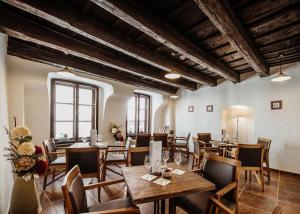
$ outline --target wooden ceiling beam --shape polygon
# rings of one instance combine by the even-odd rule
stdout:
[[[8,54],[29,60],[43,63],[61,67],[63,66],[67,66],[73,69],[92,74],[105,78],[139,87],[150,88],[148,89],[156,90],[172,94],[176,94],[178,88],[155,81],[153,81],[150,79],[144,79],[134,75],[127,74],[119,70],[106,67],[98,63],[92,62],[94,61],[83,60],[80,58],[69,55],[65,55],[64,52],[59,51],[40,46],[39,48],[33,43],[30,44],[27,42],[10,37],[8,41]]]
[[[212,86],[216,86],[217,82],[215,79],[193,70],[177,62],[157,53],[150,49],[118,34],[113,31],[99,22],[82,15],[79,10],[77,11],[58,1],[40,0],[26,0],[22,1],[14,0],[4,0],[11,5],[19,8],[34,15],[38,16],[59,26],[73,31],[83,36],[128,55],[151,65],[169,72],[175,72],[180,74],[186,78],[200,83]]]
[[[230,6],[227,0],[222,1],[216,0],[194,0],[199,7],[202,11],[210,20],[217,28],[222,34],[228,38],[232,46],[236,48],[237,51],[241,53],[244,58],[255,71],[261,76],[269,76],[269,69],[264,60],[257,49],[254,43],[249,36],[238,18]]]
[[[121,70],[128,73],[132,73],[136,75],[145,76],[156,80],[162,82],[193,90],[197,90],[197,83],[181,78],[174,80],[166,79],[164,76],[167,72],[160,70],[148,65],[144,65],[144,64],[125,56],[118,55],[104,49],[90,45],[66,35],[55,31],[39,24],[33,22],[9,10],[1,5],[0,8],[0,27],[3,32],[11,36],[24,40],[29,41],[55,49],[74,55],[79,57],[97,62],[107,66]]]
[[[114,15],[145,33],[151,37],[167,46],[172,49],[185,56],[191,60],[203,66],[225,78],[230,80],[234,82],[239,82],[240,78],[239,74],[232,70],[219,60],[214,57],[185,38],[182,35],[169,25],[161,20],[156,16],[151,13],[144,8],[137,4],[135,6],[127,2],[129,1],[109,0],[90,0]]]

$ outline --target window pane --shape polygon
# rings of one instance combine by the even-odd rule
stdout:
[[[135,120],[135,109],[128,109],[127,114],[127,120]]]
[[[93,123],[89,122],[79,122],[78,131],[79,131],[78,136],[78,137],[82,138],[80,137],[88,137],[90,136],[91,124]]]
[[[140,97],[140,109],[145,109],[146,103],[146,102],[145,98]]]
[[[74,95],[74,87],[70,86],[58,85],[56,85],[56,102],[71,103],[73,103],[74,99],[73,101]]]
[[[73,121],[73,105],[69,104],[56,104],[56,121]]]
[[[92,106],[83,106],[79,105],[79,121],[91,121],[92,119]]]
[[[139,130],[140,134],[141,132],[145,133],[145,130],[144,125],[145,127],[145,122],[143,121],[139,121]]]
[[[139,113],[139,120],[145,120],[145,110],[140,110]]]
[[[93,93],[91,92],[94,92],[90,89],[87,89],[79,88],[79,104],[81,104],[92,105],[93,97]]]
[[[129,109],[135,109],[135,97],[132,97],[129,101],[127,107]]]
[[[56,139],[62,139],[73,138],[73,122],[56,122],[55,127],[56,127],[55,136]]]
[[[128,133],[135,133],[135,122],[134,121],[130,122],[128,120],[127,125],[127,129]]]

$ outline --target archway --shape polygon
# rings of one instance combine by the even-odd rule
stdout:
[[[254,110],[252,107],[241,105],[232,105],[234,106],[230,106],[223,108],[222,113],[222,128],[225,132],[224,136],[240,143],[250,143],[254,142]]]

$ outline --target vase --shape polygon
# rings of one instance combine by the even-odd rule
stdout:
[[[35,179],[33,178],[26,182],[21,176],[16,176],[12,191],[10,209],[10,214],[34,214],[38,213],[39,205],[38,201],[39,199],[37,195],[36,187],[35,183]]]

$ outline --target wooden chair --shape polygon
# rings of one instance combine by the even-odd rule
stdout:
[[[264,145],[258,144],[238,144],[236,156],[237,159],[241,161],[241,170],[245,170],[245,182],[247,179],[248,173],[249,171],[249,178],[251,182],[251,172],[254,172],[254,174],[258,182],[261,186],[261,191],[264,192],[264,188],[263,167],[264,149]],[[257,172],[259,172],[260,176],[260,178],[258,177]]]
[[[153,133],[153,140],[156,141],[162,141],[162,147],[165,148],[169,148],[168,141],[168,134],[162,133]]]
[[[136,147],[149,147],[151,136],[151,134],[137,134],[136,139]]]
[[[189,161],[189,143],[190,133],[188,133],[187,137],[176,137],[172,146],[173,154],[175,151],[179,151],[183,154],[181,155],[186,158],[187,162]]]
[[[123,176],[122,172],[119,172],[109,166],[114,166],[120,168],[121,166],[119,165],[128,165],[127,159],[128,153],[128,148],[130,147],[130,142],[126,140],[126,145],[123,146],[108,146],[105,151],[103,156],[102,157],[102,161],[103,169],[101,179],[103,181],[105,181],[106,177],[107,171],[110,171],[118,175]],[[129,142],[129,145],[127,145],[128,144]]]
[[[84,178],[97,178],[98,182],[102,181],[101,180],[100,158],[99,153],[99,148],[96,146],[89,146],[91,147],[79,148],[70,148],[66,149],[66,167],[67,171],[70,171],[74,166],[78,166],[81,172],[81,176]],[[98,188],[98,199],[100,202],[100,188]]]
[[[83,213],[112,214],[133,214],[140,213],[139,208],[133,205],[130,198],[118,199],[98,204],[98,203],[92,206],[88,207],[87,202],[86,190],[88,190],[96,188],[100,189],[100,188],[119,183],[124,182],[124,179],[119,180],[115,180],[97,183],[88,185],[84,185],[82,177],[83,177],[78,166],[74,166],[67,174],[64,180],[61,188],[64,196],[65,206],[66,213],[71,214]]]
[[[198,170],[194,171],[201,174],[200,175],[212,182],[216,185],[216,189],[213,191],[211,191],[196,193],[170,199],[170,214],[176,214],[176,206],[181,208],[188,213],[192,214],[199,213],[216,213],[220,210],[224,213],[229,213],[231,214],[238,213],[238,187],[240,167],[241,163],[237,160],[222,157],[218,155],[211,153],[204,153],[204,160],[203,170]]]
[[[194,138],[193,136],[192,140],[193,139],[194,150],[193,154],[192,165],[192,171],[196,165],[199,170],[200,167],[202,156],[200,145],[198,141],[198,138]]]
[[[144,165],[145,156],[148,155],[149,155],[150,148],[148,147],[137,147],[133,148],[129,148],[128,153],[128,165],[131,166],[137,166]]]
[[[203,147],[212,147],[212,144],[209,142],[212,140],[211,135],[211,133],[197,133],[198,139],[199,142],[203,144]]]
[[[258,138],[257,144],[261,144],[264,145],[264,154],[263,163],[267,164],[266,165],[267,173],[268,180],[270,180],[270,176],[269,159],[269,154],[271,143],[271,139],[267,139],[263,138],[259,137],[261,138]]]
[[[65,152],[58,152],[56,148],[55,143],[56,142],[52,141],[45,140],[43,143],[44,150],[48,160],[48,163],[44,177],[43,188],[44,191],[46,187],[47,186],[51,184],[62,177],[64,174],[66,167],[66,160],[65,156],[61,157],[57,156],[60,155],[65,155]],[[50,173],[52,173],[52,178],[51,182],[47,183],[48,175]],[[60,176],[58,175],[63,174]],[[58,173],[55,172],[59,171],[58,172]]]

